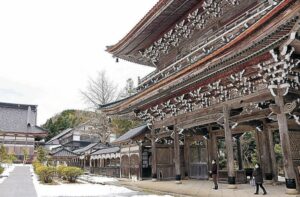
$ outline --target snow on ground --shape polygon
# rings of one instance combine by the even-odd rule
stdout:
[[[0,176],[0,184],[5,180],[14,169],[15,165],[9,164],[3,164],[0,166],[4,167],[4,171]]]
[[[117,179],[109,177],[97,176],[95,176],[83,175],[78,178],[81,180],[82,180],[93,183],[104,184],[107,182],[116,182],[117,180]]]
[[[39,197],[58,197],[66,196],[71,197],[69,196],[76,197],[114,197],[158,197],[158,195],[152,195],[142,194],[139,192],[128,189],[124,187],[109,185],[93,184],[84,182],[82,183],[68,184],[48,185],[39,183],[37,175],[33,171],[31,166],[31,171],[33,175],[33,182],[37,193]],[[117,181],[116,179],[105,177],[92,177],[94,180],[102,183],[105,182]],[[172,197],[170,196],[163,196],[166,197]]]

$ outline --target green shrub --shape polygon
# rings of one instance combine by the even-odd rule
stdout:
[[[4,168],[0,166],[0,175],[4,172]]]
[[[63,175],[69,182],[74,183],[78,177],[79,176],[83,174],[83,170],[81,168],[75,167],[65,167],[63,170]]]
[[[59,178],[61,178],[65,180],[66,178],[64,175],[63,169],[64,170],[66,167],[67,169],[67,166],[61,165],[57,167],[57,174]]]
[[[53,177],[55,176],[56,171],[55,167],[47,166],[46,166],[41,165],[36,168],[36,172],[39,177],[40,181],[42,181],[44,183],[51,183],[53,181]]]
[[[39,162],[37,161],[35,161],[32,163],[33,167],[35,173],[37,169],[37,168],[43,165]]]

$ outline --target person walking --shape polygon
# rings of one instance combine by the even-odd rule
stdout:
[[[215,160],[212,160],[212,168],[211,172],[214,184],[214,188],[213,189],[217,190],[218,189],[218,185],[217,178],[218,172],[217,165]]]
[[[256,188],[256,192],[253,194],[257,195],[259,192],[259,187],[261,187],[263,191],[263,195],[266,195],[267,193],[265,189],[262,184],[263,184],[263,178],[262,169],[260,168],[260,164],[256,164],[255,167],[254,171],[253,172],[253,176],[255,179]]]

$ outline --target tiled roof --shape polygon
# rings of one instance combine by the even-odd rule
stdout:
[[[112,143],[117,143],[121,142],[126,141],[143,133],[147,131],[148,129],[146,125],[141,125],[143,126],[137,127],[135,128],[130,130],[121,136]]]
[[[36,111],[37,107],[37,105],[23,104],[10,103],[0,102],[0,108],[9,108],[20,109],[27,110],[29,106],[30,106],[33,111]]]
[[[111,148],[106,148],[98,150],[91,154],[94,155],[106,154],[111,153],[116,153],[120,151],[120,148],[118,147],[109,147]]]
[[[50,143],[54,141],[54,140],[58,139],[63,136],[67,134],[71,131],[72,131],[72,128],[68,128],[64,130],[57,135],[52,138],[48,141],[47,140],[46,144],[52,144]]]
[[[52,153],[49,154],[53,157],[74,157],[79,155],[63,147],[59,149]]]
[[[84,147],[79,149],[74,150],[74,153],[80,154],[85,152],[91,149],[96,148],[100,148],[98,149],[106,147],[104,144],[97,142],[99,143],[92,143],[87,146]]]
[[[14,104],[12,103],[4,103],[0,102],[0,132],[9,133],[26,133],[30,134],[43,135],[47,134],[47,130],[43,129],[43,128],[36,126],[37,110],[37,106],[35,105]]]

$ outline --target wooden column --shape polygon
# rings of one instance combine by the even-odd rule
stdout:
[[[211,158],[216,160],[217,166],[219,165],[218,152],[218,148],[217,144],[218,144],[217,138],[214,132],[210,132],[210,137],[212,141],[211,142],[212,146],[211,153]]]
[[[190,149],[190,140],[186,135],[184,138],[184,158],[185,172],[185,176],[188,177],[189,175],[189,165],[190,155],[189,157]]]
[[[213,147],[212,143],[212,139],[210,134],[211,132],[211,127],[210,125],[208,131],[209,133],[206,140],[207,150],[207,156],[208,170],[211,171],[212,167],[212,159],[215,159],[212,156],[212,148],[213,150],[212,145]]]
[[[273,133],[272,129],[270,127],[266,127],[268,133],[269,143],[270,155],[272,166],[272,173],[273,179],[276,183],[278,181],[277,164],[275,154],[274,148]]]
[[[177,128],[174,125],[174,155],[175,171],[175,179],[177,183],[181,183],[181,177],[180,160],[180,151],[179,136]]]
[[[296,190],[296,177],[293,164],[292,157],[290,141],[288,131],[288,127],[286,115],[284,112],[284,105],[283,92],[282,88],[277,90],[278,95],[275,98],[275,102],[277,106],[279,109],[279,113],[277,113],[277,117],[279,129],[281,146],[282,146],[283,158],[283,162],[285,174],[286,184],[287,189],[294,190]]]
[[[242,156],[241,149],[240,136],[242,135],[237,135],[236,137],[237,151],[238,166],[239,170],[242,170],[243,168]]]
[[[128,152],[129,160],[129,175],[128,176],[130,180],[131,177],[131,152],[130,147],[131,147],[129,143],[129,154]]]
[[[227,161],[228,179],[229,186],[228,188],[232,189],[236,188],[235,183],[236,183],[235,180],[234,161],[233,146],[232,135],[232,131],[231,131],[229,123],[230,109],[228,105],[224,105],[223,108],[224,122],[225,140],[227,155]]]
[[[153,128],[151,131],[151,147],[152,163],[151,169],[152,175],[152,179],[155,180],[157,179],[157,153],[155,139],[156,141],[155,136],[155,132]]]
[[[262,132],[257,130],[255,130],[255,135],[256,147],[256,151],[258,162],[259,163],[261,164],[261,168],[263,173],[264,173],[264,166],[262,156],[263,152],[262,147]]]
[[[265,120],[263,123],[262,141],[262,151],[263,149],[262,157],[264,168],[265,179],[267,180],[271,180],[273,179],[272,172],[272,165],[270,161],[271,161],[270,151],[269,140],[269,136],[267,126]]]
[[[139,171],[138,180],[139,180],[141,181],[143,177],[142,178],[143,174],[143,170],[142,172],[143,166],[143,147],[142,143],[137,144],[139,145],[139,161],[140,159],[139,165],[139,169],[138,173]],[[116,162],[115,163],[116,165]]]

